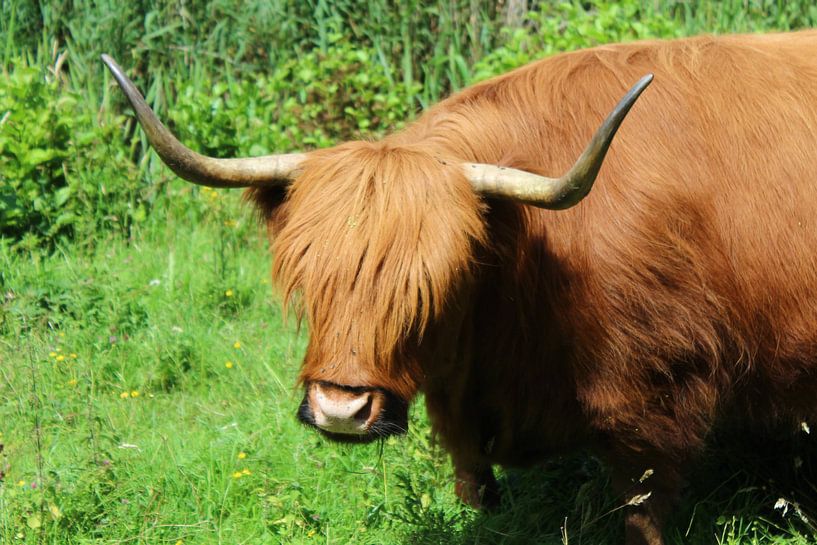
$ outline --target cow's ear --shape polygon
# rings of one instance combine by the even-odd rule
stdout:
[[[284,220],[285,213],[284,213],[287,188],[281,187],[254,187],[246,190],[244,194],[244,199],[254,204],[258,212],[260,219],[266,223],[271,235],[279,232]]]

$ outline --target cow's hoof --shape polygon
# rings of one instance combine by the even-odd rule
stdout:
[[[484,511],[494,511],[499,507],[501,500],[498,483],[494,477],[492,470],[489,467],[487,470],[471,471],[464,471],[460,470],[456,471],[455,493],[461,501],[472,508]]]

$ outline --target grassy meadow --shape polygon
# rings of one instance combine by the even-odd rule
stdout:
[[[499,471],[504,503],[496,513],[478,513],[457,503],[448,456],[433,442],[421,399],[412,408],[409,435],[366,446],[335,445],[297,423],[295,415],[302,393],[293,386],[309,332],[284,319],[269,278],[271,257],[263,228],[237,192],[200,189],[179,181],[155,158],[97,58],[100,52],[113,54],[182,139],[200,151],[221,156],[321,147],[349,138],[374,138],[409,121],[415,113],[455,89],[545,55],[615,41],[716,32],[783,30],[817,26],[817,8],[805,1],[527,2],[531,12],[511,18],[505,1],[402,2],[244,2],[220,0],[199,4],[154,0],[124,5],[103,1],[6,1],[0,4],[0,544],[250,544],[261,543],[392,544],[612,544],[622,542],[621,499],[611,496],[604,466],[584,452],[531,469]],[[668,542],[797,545],[817,542],[817,446],[811,433],[793,443],[726,434],[690,477],[690,487],[667,529]]]

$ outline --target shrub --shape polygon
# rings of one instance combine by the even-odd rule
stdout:
[[[212,84],[209,80],[188,82],[182,85],[174,105],[168,108],[168,115],[180,137],[201,152],[222,157],[252,155],[328,146],[338,141],[359,138],[363,135],[379,135],[390,129],[400,126],[414,114],[413,94],[418,89],[395,84],[376,60],[374,52],[370,48],[352,46],[348,41],[338,40],[325,51],[315,50],[299,58],[284,62],[269,75],[259,74],[252,79]]]
[[[143,177],[134,160],[144,156],[131,147],[144,137],[136,130],[137,140],[131,140],[124,116],[90,108],[98,106],[61,83],[47,68],[38,68],[21,59],[0,83],[0,235],[25,248],[52,244],[62,236],[94,242],[91,232],[114,229],[125,230],[146,217],[155,196],[155,185],[142,183],[145,176],[161,172],[149,167]],[[336,35],[325,52],[315,50],[296,60],[284,62],[271,73],[240,81],[230,80],[213,84],[208,75],[180,83],[174,102],[167,107],[169,119],[182,140],[200,152],[219,157],[262,154],[328,146],[338,141],[379,134],[403,124],[414,112],[413,96],[417,86],[395,85],[370,48],[356,47]],[[123,111],[130,113],[118,91],[114,91]]]
[[[0,231],[3,235],[18,238],[27,233],[50,236],[72,221],[71,214],[62,209],[70,196],[62,165],[68,154],[68,142],[74,127],[71,112],[77,103],[70,97],[61,97],[56,83],[46,81],[39,69],[23,66],[0,80]]]
[[[527,13],[524,28],[504,29],[505,38],[504,45],[487,54],[473,66],[472,81],[478,81],[500,74],[538,59],[558,52],[574,50],[606,43],[630,41],[649,38],[670,38],[682,35],[682,26],[667,15],[652,10],[644,3],[637,0],[624,0],[620,2],[610,2],[606,0],[593,0],[586,2],[540,3],[539,10]]]
[[[31,66],[26,60],[15,62],[15,69],[0,79],[0,237],[10,238],[27,247],[53,243],[59,236],[87,234],[99,225],[122,224],[142,216],[131,200],[125,202],[105,198],[106,181],[135,180],[136,173],[116,127],[122,125],[122,118],[113,119],[107,124],[97,125],[95,112],[89,111],[81,97],[67,90],[44,69]]]

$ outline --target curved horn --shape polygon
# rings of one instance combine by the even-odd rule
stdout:
[[[576,204],[589,193],[615,134],[630,109],[643,91],[653,80],[653,74],[647,74],[638,81],[621,100],[600,126],[579,158],[570,170],[558,179],[550,178],[515,169],[486,164],[466,163],[462,165],[465,174],[476,191],[485,195],[508,199],[550,209],[566,209]]]
[[[182,144],[161,122],[148,105],[140,93],[121,68],[110,56],[103,54],[101,58],[110,70],[130,102],[151,144],[161,158],[179,177],[197,184],[213,187],[261,187],[284,186],[298,175],[300,166],[306,155],[299,153],[270,155],[260,157],[227,159],[210,158],[197,153]]]

